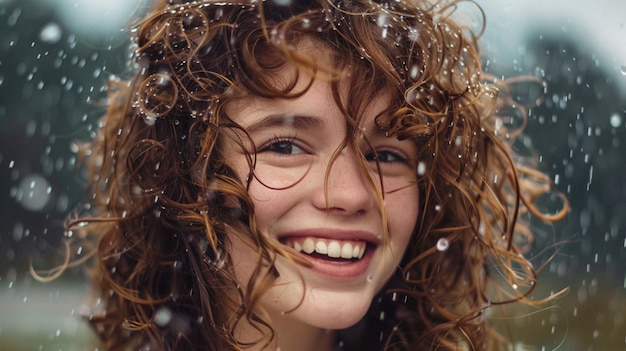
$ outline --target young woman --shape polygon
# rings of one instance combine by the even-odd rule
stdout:
[[[535,285],[535,272],[522,253],[533,237],[528,226],[517,219],[526,211],[552,221],[533,207],[534,198],[550,189],[546,177],[523,166],[510,149],[516,131],[508,131],[497,111],[506,99],[505,90],[484,82],[476,35],[454,14],[455,2],[350,0],[346,1],[162,1],[135,27],[137,74],[126,82],[111,81],[109,106],[96,139],[84,148],[93,195],[89,210],[70,222],[71,240],[93,242],[93,278],[97,301],[89,318],[106,350],[501,350],[506,341],[491,329],[484,313],[492,305],[524,299]]]

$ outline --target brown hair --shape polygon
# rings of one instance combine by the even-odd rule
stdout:
[[[522,165],[510,149],[518,130],[508,130],[496,112],[507,104],[506,85],[488,84],[482,72],[476,34],[452,18],[456,2],[404,1],[294,1],[290,6],[270,1],[174,1],[162,1],[135,29],[137,74],[127,82],[110,82],[110,104],[95,140],[84,148],[92,198],[89,209],[70,222],[67,229],[77,238],[94,244],[93,281],[101,310],[87,316],[107,350],[145,349],[172,350],[178,349],[237,350],[244,346],[234,337],[233,328],[243,318],[267,334],[266,344],[273,337],[271,326],[256,313],[256,302],[275,278],[270,269],[276,255],[289,255],[256,230],[252,200],[219,148],[227,130],[238,126],[222,111],[224,105],[246,93],[270,98],[292,96],[295,82],[277,88],[271,74],[288,63],[302,70],[336,73],[351,72],[348,79],[332,80],[336,101],[348,116],[357,116],[364,103],[383,89],[392,92],[388,109],[377,117],[376,125],[390,135],[416,142],[420,157],[418,171],[421,202],[418,224],[398,271],[380,295],[363,322],[369,330],[378,330],[372,349],[409,350],[496,350],[502,340],[490,328],[483,312],[492,305],[525,299],[536,284],[535,270],[522,254],[533,237],[529,225],[517,220],[526,211],[547,221],[561,218],[567,209],[551,217],[540,213],[534,206],[535,198],[549,191],[549,181],[543,174]],[[227,232],[259,247],[254,283],[244,289],[236,283],[225,247]],[[335,53],[336,67],[323,67],[295,50],[296,43],[304,38],[319,41]],[[348,97],[343,104],[338,96],[339,83],[348,85]],[[381,321],[379,310],[393,317]],[[227,205],[230,198],[237,198],[238,206]]]

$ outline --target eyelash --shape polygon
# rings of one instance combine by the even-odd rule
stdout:
[[[258,153],[265,152],[270,152],[281,155],[292,155],[292,152],[288,153],[280,152],[280,151],[284,150],[288,147],[292,148],[295,147],[299,149],[304,153],[304,147],[300,146],[296,141],[295,143],[296,137],[275,137],[266,143],[257,151]],[[283,144],[279,149],[275,149],[276,145],[277,146],[281,144]],[[284,144],[289,144],[285,146]]]

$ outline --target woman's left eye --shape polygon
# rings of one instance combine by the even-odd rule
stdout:
[[[379,150],[373,153],[366,155],[367,161],[376,161],[384,163],[397,162],[404,162],[406,161],[405,157],[398,153],[393,151],[387,150]]]

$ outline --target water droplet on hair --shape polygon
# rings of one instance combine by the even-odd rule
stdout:
[[[223,268],[226,263],[227,256],[224,254],[221,248],[217,248],[214,259],[210,260],[211,267],[215,270],[219,270]]]
[[[410,70],[409,74],[410,78],[414,80],[417,79],[419,72],[419,67],[417,65],[413,65]]]
[[[414,28],[410,28],[409,30],[409,34],[408,36],[409,40],[413,41],[417,41],[419,38],[419,32],[418,30]]]
[[[440,238],[437,242],[436,247],[438,251],[444,251],[448,250],[449,246],[449,240],[446,238]]]
[[[377,25],[382,28],[383,27],[387,25],[388,15],[384,12],[380,14],[377,19]]]
[[[155,124],[156,120],[157,119],[153,117],[148,115],[144,115],[143,118],[144,121],[147,125],[152,126]]]

